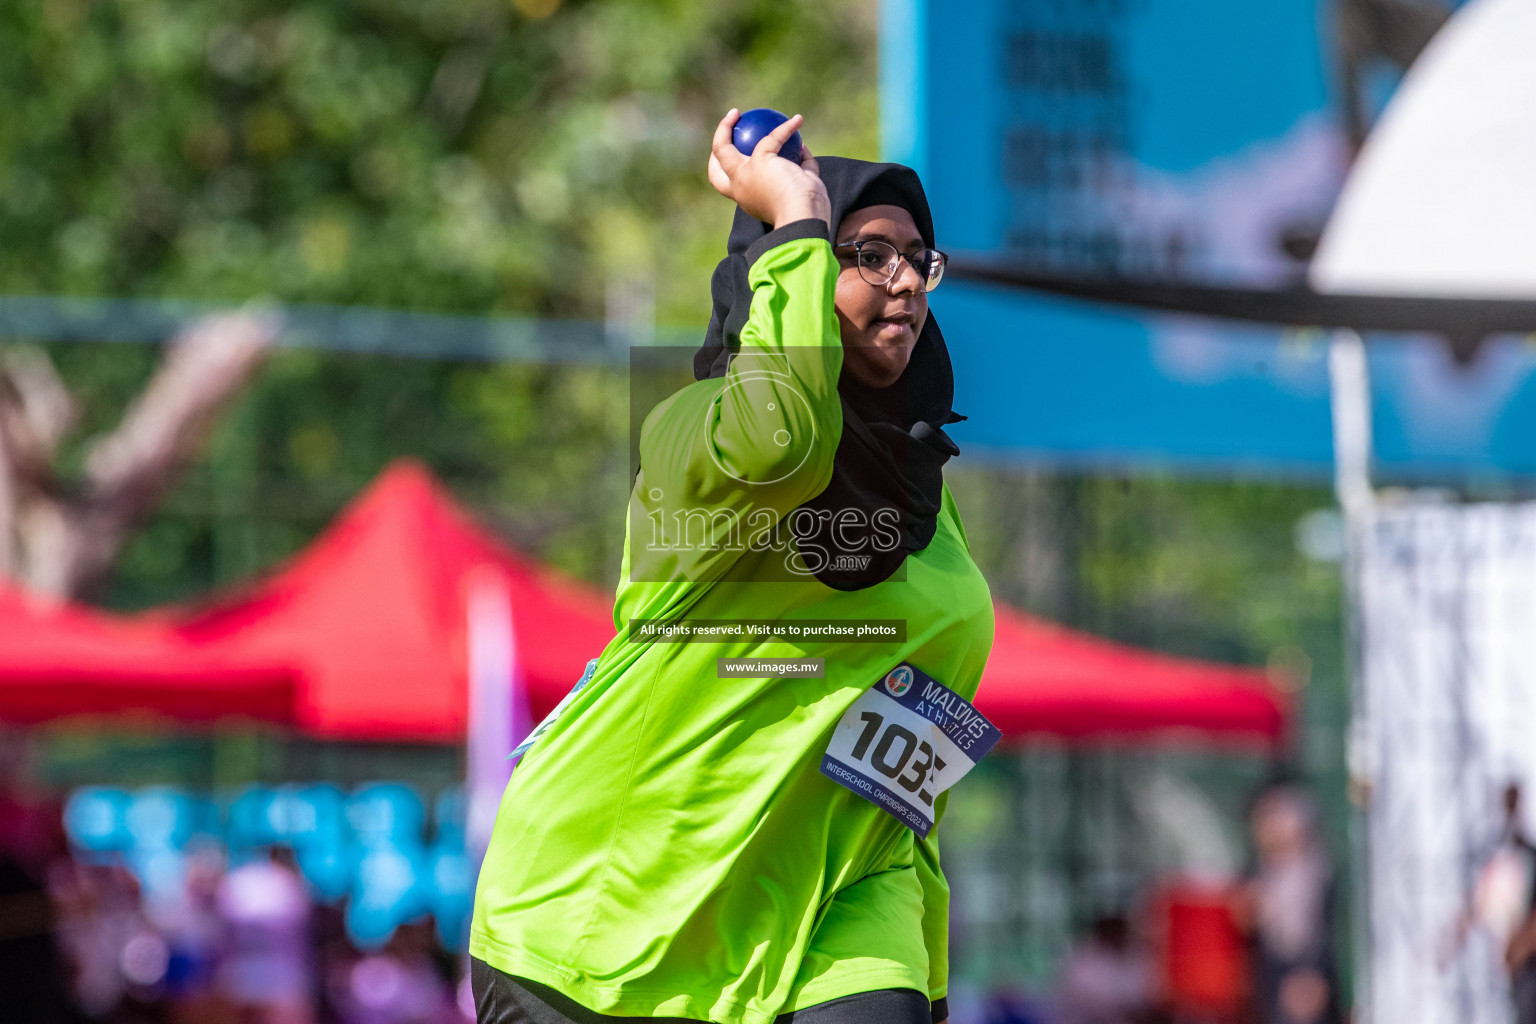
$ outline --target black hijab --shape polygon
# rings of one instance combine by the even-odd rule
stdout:
[[[953,373],[943,338],[931,309],[902,376],[887,388],[873,388],[850,375],[846,360],[838,384],[844,422],[830,483],[821,494],[800,506],[818,515],[792,515],[789,522],[803,552],[813,546],[832,556],[842,553],[873,556],[858,570],[829,563],[814,575],[827,586],[844,591],[861,590],[892,577],[908,553],[924,549],[933,538],[942,501],[942,466],[960,450],[941,428],[967,418],[953,411]],[[705,341],[693,358],[696,379],[724,376],[748,316],[752,295],[748,279],[749,262],[777,241],[809,234],[790,225],[777,232],[737,208],[726,255],[712,277],[713,311]],[[896,205],[908,210],[926,246],[935,247],[931,215],[918,175],[906,166],[827,156],[817,162],[830,199],[832,235],[847,214],[873,205]],[[900,544],[879,543],[872,516],[881,509],[894,510],[902,539]],[[868,529],[829,528],[833,515],[855,508]],[[841,542],[852,536],[855,543],[846,550]]]

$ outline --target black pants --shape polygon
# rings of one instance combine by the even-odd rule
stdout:
[[[638,1024],[642,1019],[650,1024],[698,1024],[690,1019],[617,1017],[595,1013],[553,989],[528,979],[515,978],[475,958],[471,958],[471,983],[475,999],[477,1024]],[[775,1024],[930,1024],[948,1015],[943,1001],[931,1005],[923,993],[906,989],[889,989],[849,996],[781,1015]]]
[[[1536,1024],[1536,959],[1529,959],[1514,969],[1511,978],[1511,995],[1513,1004],[1515,1024]]]

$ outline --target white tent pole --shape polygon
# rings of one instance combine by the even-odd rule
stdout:
[[[467,604],[468,648],[468,694],[466,778],[466,847],[472,859],[477,865],[488,845],[498,806],[512,769],[507,757],[515,744],[515,709],[519,700],[516,641],[510,597],[505,579],[497,572],[487,570],[471,576]]]
[[[1371,400],[1366,346],[1357,332],[1345,329],[1333,332],[1329,354],[1330,401],[1332,414],[1336,497],[1342,511],[1346,545],[1343,576],[1346,629],[1346,665],[1351,684],[1351,717],[1346,755],[1352,791],[1368,795],[1374,751],[1364,669],[1364,649],[1361,563],[1363,532],[1369,529],[1375,512],[1370,473],[1372,453]],[[1368,819],[1356,813],[1350,829],[1351,874],[1358,883],[1351,887],[1356,1019],[1372,1021],[1371,921],[1369,833]]]
[[[1336,495],[1347,519],[1356,520],[1369,514],[1372,499],[1370,464],[1372,454],[1371,401],[1366,350],[1363,340],[1354,330],[1342,329],[1333,333],[1329,354],[1330,396],[1332,413]]]

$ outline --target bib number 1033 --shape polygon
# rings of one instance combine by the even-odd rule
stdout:
[[[867,762],[880,775],[892,780],[905,791],[916,794],[924,804],[932,806],[935,793],[924,787],[931,774],[937,778],[946,766],[945,760],[936,754],[930,742],[919,738],[914,732],[895,722],[887,723],[883,715],[874,711],[863,711],[858,718],[865,725],[851,751],[854,759]]]
[[[934,825],[934,799],[965,775],[1000,737],[999,731],[958,694],[908,663],[901,663],[863,694],[840,719],[820,766],[824,775],[891,814],[924,838]]]

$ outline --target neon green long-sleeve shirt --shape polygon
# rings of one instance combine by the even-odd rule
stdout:
[[[602,652],[590,681],[526,754],[505,791],[477,887],[471,954],[508,973],[549,985],[596,1012],[625,1016],[674,1016],[734,1024],[766,1024],[781,1013],[863,991],[912,987],[937,1000],[947,992],[948,888],[939,865],[938,829],[922,840],[880,808],[820,774],[821,757],[842,714],[894,665],[907,660],[969,700],[974,694],[993,639],[993,607],[947,486],[935,536],[894,578],[856,592],[837,591],[804,574],[768,583],[781,552],[722,544],[687,547],[678,509],[702,510],[748,524],[787,514],[826,487],[842,426],[836,386],[843,356],[833,298],[838,267],[826,239],[800,238],[771,248],[751,265],[752,304],[739,357],[725,377],[694,382],[657,407],[645,422],[614,622],[620,633]],[[900,619],[908,624],[903,642],[772,641],[668,642],[629,640],[630,619]],[[822,657],[825,678],[718,678],[717,658]],[[776,372],[756,373],[751,356],[763,356]]]

